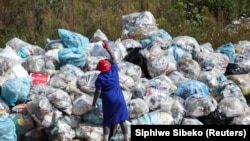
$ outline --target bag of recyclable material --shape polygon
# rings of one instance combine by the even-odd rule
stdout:
[[[106,40],[108,40],[108,38],[105,33],[103,33],[101,29],[97,29],[93,36],[92,37],[90,41],[91,42],[96,42]]]
[[[247,113],[244,115],[233,117],[234,118],[230,121],[229,125],[250,125],[250,113]]]
[[[172,54],[167,51],[169,50],[163,51],[158,44],[154,44],[150,49],[147,58],[147,65],[148,71],[150,75],[152,78],[161,75],[165,75],[175,70],[177,70],[176,62],[173,55]]]
[[[229,60],[230,63],[234,63],[235,61],[235,48],[234,44],[233,44],[230,42],[227,43],[222,45],[218,47],[215,51],[216,52],[218,52],[224,54],[228,56]]]
[[[57,71],[50,79],[48,83],[48,85],[49,85],[55,88],[61,89],[67,92],[71,92],[76,90],[77,88],[77,80],[78,78],[73,74],[69,72],[65,71]]]
[[[23,135],[35,127],[35,124],[33,119],[30,115],[26,115],[21,113],[11,113],[9,116],[15,124],[17,134],[19,135]]]
[[[247,74],[247,71],[243,68],[245,67],[240,66],[239,64],[233,63],[229,63],[226,69],[225,75],[228,76],[226,75],[240,74]]]
[[[209,71],[214,70],[216,72],[215,75],[219,76],[225,73],[229,62],[229,58],[225,54],[217,52],[200,52],[195,58],[196,62],[197,61],[201,68],[201,70]]]
[[[136,12],[125,15],[122,16],[122,38],[125,39],[130,39],[128,38],[137,39],[143,39],[151,36],[157,34],[159,29],[158,29],[155,18],[154,17],[150,11],[145,11],[143,12]]]
[[[197,61],[191,58],[185,54],[186,55],[183,55],[177,63],[177,70],[181,73],[187,78],[192,79],[198,79],[199,75],[201,71],[201,68]]]
[[[140,79],[142,75],[141,76],[142,72],[141,67],[130,62],[126,61],[123,61],[119,63],[118,66],[119,72],[121,72],[125,74],[126,75],[130,76],[136,81]]]
[[[237,74],[227,75],[227,77],[228,79],[233,81],[233,83],[234,81],[236,85],[239,86],[244,96],[247,97],[250,95],[250,74],[248,73],[246,74]]]
[[[140,81],[137,81],[135,85],[131,88],[132,97],[130,97],[134,99],[135,98],[143,98],[144,97],[146,93],[146,89],[147,85],[142,82],[144,80],[140,79]],[[148,81],[147,79],[146,81]]]
[[[178,36],[174,38],[173,37],[172,44],[173,45],[174,45],[178,46],[191,53],[193,55],[191,56],[195,56],[198,52],[199,53],[201,49],[200,50],[200,46],[198,42],[194,37],[188,36]]]
[[[103,122],[103,116],[102,105],[102,101],[99,97],[97,100],[96,106],[97,104],[97,107],[93,109],[91,109],[93,110],[89,112],[84,114],[82,117],[83,121],[86,122],[90,123],[94,125],[99,125],[101,126]]]
[[[93,70],[92,71],[88,71],[84,73],[81,77],[77,79],[77,85],[80,90],[85,93],[93,94],[95,91],[95,81],[97,77],[100,72],[101,71]]]
[[[78,138],[89,141],[103,141],[103,131],[102,126],[98,126],[88,123],[82,123],[80,124],[75,128],[76,138]]]
[[[80,116],[89,112],[90,111],[91,111],[92,106],[93,96],[92,96],[88,94],[82,94],[81,96],[72,101],[72,113],[73,115],[77,115]]]
[[[88,47],[89,39],[83,35],[79,33],[75,32],[65,29],[58,29],[58,33],[60,38],[64,44],[65,46],[65,48],[60,49],[58,53],[58,57],[60,62],[60,64],[64,65],[67,64],[72,64],[81,68],[85,67],[87,55],[86,54],[86,48]]]
[[[2,85],[1,92],[1,96],[4,101],[5,101],[8,106],[14,106],[18,103],[22,103],[26,102],[30,91],[31,83],[32,79],[29,77],[19,77],[15,78],[9,79]]]
[[[227,118],[230,118],[238,116],[242,116],[247,114],[250,113],[250,108],[247,104],[247,103],[242,101],[236,97],[226,97],[222,99],[218,104],[218,105],[220,108],[222,112],[223,113],[224,113]]]
[[[71,139],[75,138],[75,130],[72,129],[68,124],[61,120],[59,120],[55,122],[52,127],[47,130],[48,139],[51,140],[61,140],[59,141],[68,140],[73,140]]]
[[[15,124],[12,120],[13,119],[4,116],[0,116],[0,140],[5,141],[17,141],[17,136]]]
[[[208,96],[204,96],[203,94],[194,94],[185,99],[184,105],[185,109],[185,116],[194,117],[199,117],[208,115],[216,110],[218,104],[216,100],[212,97]]]
[[[28,58],[23,64],[24,68],[29,72],[38,73],[47,73],[51,75],[52,75],[59,69],[60,65],[58,61],[54,58],[52,56],[40,55],[35,55],[37,56],[32,56],[28,57]]]
[[[182,97],[184,99],[186,99],[190,96],[194,94],[201,94],[207,97],[208,97],[209,93],[209,91],[207,85],[206,85],[202,82],[197,80],[193,80],[191,79],[186,81],[185,81],[179,85],[175,91],[174,90],[174,95]]]
[[[175,124],[180,124],[185,114],[185,109],[183,103],[177,99],[172,95],[166,99],[166,101],[161,102],[160,107],[160,109],[161,111],[169,113],[174,119]]]
[[[137,98],[130,100],[130,102],[128,104],[129,117],[132,118],[137,118],[142,116],[148,113],[149,111],[149,109],[146,103],[143,99],[139,98]]]
[[[244,102],[246,102],[247,101],[242,92],[240,88],[236,83],[229,79],[225,80],[219,83],[217,87],[216,87],[214,92],[210,94],[212,95],[210,96],[213,96],[218,102],[224,98],[227,97],[234,97],[239,99]]]
[[[223,113],[222,112],[220,108],[218,106],[215,110],[215,111],[212,112],[205,116],[198,117],[198,119],[206,125],[225,125],[227,124],[227,120],[225,114]]]

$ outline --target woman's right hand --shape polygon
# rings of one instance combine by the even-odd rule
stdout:
[[[107,51],[109,49],[109,45],[107,40],[103,40],[103,46]]]

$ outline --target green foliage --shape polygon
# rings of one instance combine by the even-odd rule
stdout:
[[[249,28],[242,29],[236,33],[222,31],[222,29],[234,19],[243,14],[250,16],[250,8],[249,10],[250,0],[244,0],[189,0],[125,0],[127,1],[119,0],[45,0],[41,1],[27,0],[12,1],[8,0],[0,0],[1,7],[0,12],[0,47],[4,47],[6,42],[14,37],[17,37],[32,44],[36,44],[42,47],[46,46],[46,38],[54,39],[58,39],[57,28],[64,28],[83,34],[87,37],[91,38],[94,33],[97,29],[101,29],[107,36],[111,40],[116,40],[121,36],[122,28],[122,16],[134,12],[150,11],[154,16],[159,27],[168,31],[171,35],[173,37],[180,35],[188,35],[196,38],[200,43],[211,42],[215,48],[216,47],[229,41],[234,42],[241,40],[249,40],[250,34]]]

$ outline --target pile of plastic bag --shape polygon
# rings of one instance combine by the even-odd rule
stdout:
[[[99,28],[90,39],[78,32],[58,28],[59,39],[48,40],[45,48],[30,44],[18,38],[14,38],[8,41],[5,46],[0,52],[0,82],[1,86],[0,109],[0,133],[0,140],[10,141],[53,140],[67,141],[71,140],[102,141],[102,103],[100,98],[97,102],[97,108],[92,109],[92,104],[95,88],[94,83],[97,76],[100,72],[96,69],[97,64],[100,59],[111,58],[102,46],[102,40],[109,40],[110,47],[118,61],[120,83],[126,100],[130,118],[127,122],[128,125],[138,124],[147,125],[157,124],[170,125],[250,125],[250,76],[250,41],[240,41],[236,43],[225,43],[215,50],[210,43],[198,43],[196,39],[190,36],[182,36],[172,37],[165,29],[159,29],[153,15],[148,11],[131,13],[122,17],[122,36],[115,41],[111,41]],[[114,131],[113,141],[121,141],[123,137],[119,125]]]

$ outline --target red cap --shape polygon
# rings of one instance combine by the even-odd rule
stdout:
[[[109,63],[110,62],[104,59],[103,59],[101,60],[100,60],[97,66],[97,69],[102,72],[106,72],[107,71],[111,68],[111,64]]]

